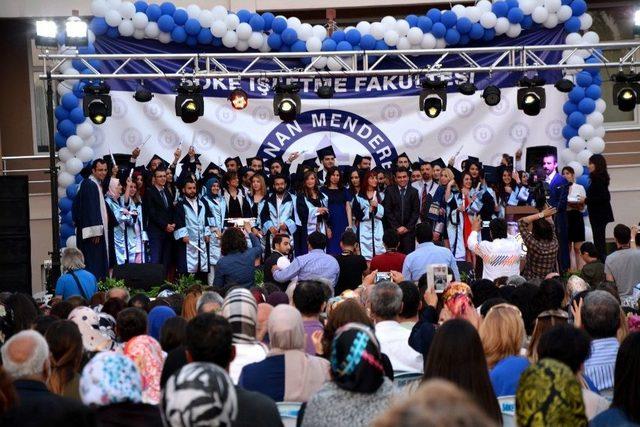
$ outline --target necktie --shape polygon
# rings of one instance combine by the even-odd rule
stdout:
[[[401,200],[400,198],[401,208],[401,215],[400,220],[403,221],[404,219],[404,198],[406,190],[406,188],[405,187],[401,187],[400,192]]]
[[[165,208],[169,207],[168,206],[168,202],[164,190],[159,190],[161,197],[162,197]]]
[[[421,197],[420,217],[423,222],[426,219],[427,209],[427,197],[428,191],[426,183],[425,183],[423,187],[423,191]]]

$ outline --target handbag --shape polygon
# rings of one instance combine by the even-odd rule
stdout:
[[[82,287],[79,279],[73,271],[69,271],[69,273],[73,278],[82,297],[84,299],[87,301],[89,300],[85,292],[84,291],[83,287]]]

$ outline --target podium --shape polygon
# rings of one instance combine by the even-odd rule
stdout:
[[[507,222],[517,222],[520,218],[539,213],[539,212],[535,207],[531,206],[505,206],[505,218]]]

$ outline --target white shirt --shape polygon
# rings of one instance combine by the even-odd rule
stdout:
[[[586,197],[586,193],[585,189],[581,184],[573,183],[569,188],[568,201],[576,200],[579,196],[579,200],[583,202]],[[574,208],[568,207],[567,210],[575,210]],[[586,207],[582,208],[581,212],[585,211]]]
[[[281,196],[276,195],[276,211],[279,219],[279,213],[285,196],[284,194]]]
[[[399,371],[421,373],[423,372],[423,356],[419,353],[409,346],[408,342],[411,331],[396,321],[382,321],[375,324],[375,333],[380,345],[380,351],[388,356],[392,365],[394,371]]]
[[[267,351],[263,345],[257,343],[253,344],[249,343],[234,343],[236,353],[234,359],[231,363],[229,369],[229,374],[234,384],[237,384],[243,367],[249,364],[259,362],[265,359],[267,354]]]
[[[470,250],[482,258],[483,262],[483,279],[495,280],[500,277],[516,275],[520,275],[520,261],[522,254],[522,245],[511,237],[496,239],[492,241],[478,241],[479,233],[473,230],[468,237],[467,245]]]
[[[556,174],[556,173],[555,169],[553,172],[546,177],[545,182],[549,183],[550,184],[553,180]]]
[[[191,199],[187,197],[185,197],[187,201],[193,209],[196,214],[198,214],[198,202],[197,198]]]
[[[429,193],[432,197],[434,195],[438,187],[438,185],[432,180],[427,181],[421,180],[411,183],[412,186],[418,190],[419,196],[419,201],[422,200],[422,193],[424,189],[425,183],[426,185]]]

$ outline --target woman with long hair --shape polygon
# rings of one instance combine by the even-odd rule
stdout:
[[[477,331],[468,321],[461,319],[454,319],[444,322],[437,331],[427,357],[425,357],[423,382],[436,378],[448,380],[470,393],[478,405],[486,411],[487,415],[497,423],[502,424],[502,415],[488,373],[487,365],[481,341]]]
[[[302,188],[296,198],[296,211],[301,224],[296,231],[296,239],[294,244],[296,256],[307,254],[307,236],[316,231],[326,234],[328,238],[332,238],[332,231],[329,225],[329,220],[328,197],[319,190],[316,173],[312,170],[308,170],[303,174]]]
[[[228,172],[225,176],[226,187],[224,191],[224,197],[226,210],[225,217],[228,218],[251,218],[251,209],[245,195],[244,190],[241,185],[239,175],[235,172]]]
[[[262,174],[254,174],[250,180],[251,184],[250,193],[247,198],[251,211],[251,216],[256,219],[251,232],[260,239],[264,250],[265,244],[264,234],[262,228],[262,219],[266,215],[264,211],[267,207],[266,199],[267,197],[267,189],[266,182]]]
[[[211,239],[208,246],[209,250],[209,262],[210,266],[208,276],[208,284],[212,286],[215,275],[215,270],[214,268],[221,256],[221,248],[220,241],[225,228],[226,203],[225,199],[221,194],[221,189],[219,181],[217,177],[211,177],[206,181],[204,185],[206,189],[205,195],[201,198],[206,210],[205,217],[211,232]]]
[[[378,181],[376,171],[368,171],[365,175],[361,186],[360,191],[353,201],[353,214],[357,223],[357,231],[361,254],[369,263],[375,255],[384,253],[385,249],[381,239],[384,233],[383,219],[384,217],[384,208],[382,203],[384,199],[384,194],[377,191]]]
[[[584,263],[580,254],[580,248],[585,239],[585,228],[583,214],[585,207],[584,201],[586,194],[584,187],[576,182],[575,177],[575,172],[571,166],[566,166],[562,168],[562,175],[570,184],[567,200],[567,213],[569,252],[571,255],[570,271],[580,271]]]
[[[463,240],[466,250],[466,260],[474,265],[475,265],[475,254],[466,247],[466,243],[472,230],[472,225],[468,210],[472,202],[475,200],[474,195],[475,191],[473,185],[473,177],[469,171],[464,171],[461,176],[459,185],[460,189],[461,199],[462,202],[458,209],[462,213],[463,235]]]
[[[455,180],[455,177],[451,169],[445,168],[441,173],[441,183],[444,183],[444,195],[445,223],[447,240],[446,242],[456,260],[463,261],[466,259],[466,243],[464,240],[464,223],[463,196]]]
[[[348,184],[349,190],[353,198],[359,193],[360,189],[361,181],[361,177],[360,172],[356,169],[354,169],[349,172],[348,180]]]
[[[124,193],[122,197],[122,204],[131,218],[130,223],[125,224],[126,232],[125,238],[128,263],[142,263],[146,262],[145,255],[145,244],[148,240],[147,234],[144,230],[144,224],[142,208],[142,201],[136,185],[131,179],[127,179]]]
[[[336,255],[341,253],[340,240],[342,232],[352,227],[352,216],[351,203],[352,197],[349,191],[344,187],[342,174],[338,168],[334,166],[327,169],[327,178],[324,186],[320,189],[328,198],[328,207],[329,211],[330,227],[333,232],[331,237],[328,241],[327,250],[329,254]]]
[[[589,219],[593,233],[594,245],[603,262],[606,257],[606,241],[605,232],[607,223],[614,221],[613,213],[610,202],[611,198],[609,190],[610,177],[607,170],[607,166],[605,158],[600,154],[594,154],[589,158],[590,184],[586,190],[586,198],[584,201],[588,209]]]
[[[79,371],[83,355],[83,345],[82,336],[78,327],[73,321],[67,320],[58,320],[50,326],[45,335],[50,351],[51,373],[48,382],[48,387],[50,391],[58,395],[79,400],[80,400],[79,387],[80,375]]]
[[[165,190],[168,195],[168,199],[172,202],[175,207],[177,200],[178,194],[174,177],[175,175],[175,168],[166,168],[166,179]]]
[[[497,202],[500,208],[500,217],[505,218],[505,208],[510,205],[516,205],[517,201],[516,197],[518,192],[518,188],[517,183],[514,179],[514,174],[512,170],[508,168],[503,168],[496,187],[496,192]]]

